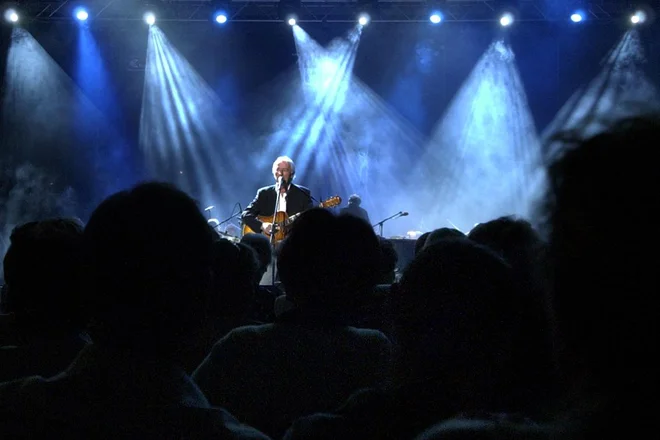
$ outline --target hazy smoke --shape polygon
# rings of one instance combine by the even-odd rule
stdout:
[[[0,171],[0,253],[3,257],[9,244],[9,237],[14,227],[30,221],[41,220],[56,217],[74,217],[78,215],[79,207],[75,191],[70,187],[58,187],[56,177],[42,169],[28,163],[17,166],[8,161]],[[0,278],[2,278],[2,269],[0,265]]]

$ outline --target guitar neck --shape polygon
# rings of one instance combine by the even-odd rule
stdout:
[[[285,226],[289,225],[291,223],[303,213],[304,211],[290,216],[284,220],[285,221],[279,223],[280,225]],[[320,203],[316,206],[322,208],[326,207],[324,203]]]
[[[257,219],[262,222],[267,223],[273,222],[276,227],[281,230],[272,236],[273,242],[277,242],[281,240],[285,237],[289,225],[299,217],[303,213],[299,213],[289,216],[284,212],[276,212],[275,214],[267,216],[257,215]],[[338,196],[334,196],[316,205],[321,208],[329,208],[337,206],[341,203],[341,198]],[[242,231],[244,235],[250,233],[255,232],[244,223]]]
[[[291,216],[290,216],[282,222],[280,223],[282,226],[286,226],[293,222],[296,218],[300,216],[301,213],[298,213]]]

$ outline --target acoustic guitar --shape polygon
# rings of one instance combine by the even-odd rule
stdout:
[[[296,218],[303,213],[300,213],[288,216],[286,212],[280,211],[275,215],[275,220],[272,230],[276,232],[272,240],[273,243],[277,243],[285,238],[289,227]],[[340,196],[333,196],[320,203],[317,207],[324,208],[329,208],[337,206],[343,201]],[[271,234],[267,234],[262,231],[255,231],[245,224],[242,225],[242,234],[245,235],[249,233],[260,233],[270,237]],[[256,216],[260,221],[268,223],[273,222],[273,215],[267,216]]]

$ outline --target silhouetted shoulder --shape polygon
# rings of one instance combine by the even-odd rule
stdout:
[[[549,439],[553,436],[550,428],[527,421],[518,421],[487,419],[453,419],[438,424],[430,428],[416,438],[416,440],[506,440],[544,440]]]
[[[272,332],[275,324],[264,324],[260,325],[250,325],[236,328],[231,331],[221,339],[214,344],[211,354],[223,353],[229,350],[249,350],[253,349],[256,343],[261,340],[266,335]]]
[[[355,337],[358,337],[382,343],[389,345],[390,341],[384,333],[379,330],[373,329],[362,328],[350,327],[350,326],[346,328],[346,333]]]
[[[271,331],[275,325],[271,323],[268,324],[250,325],[239,327],[234,329],[230,332],[222,339],[233,339],[245,337],[257,336]]]
[[[389,428],[384,424],[379,424],[375,432],[373,421],[382,419],[388,415],[396,412],[396,404],[391,395],[380,389],[374,388],[364,388],[351,395],[343,405],[335,413],[318,413],[297,419],[288,430],[284,436],[284,440],[303,440],[310,439],[319,440],[343,438],[381,438],[386,436]]]

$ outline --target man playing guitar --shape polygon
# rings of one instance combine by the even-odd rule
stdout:
[[[305,187],[293,184],[292,181],[295,175],[295,165],[292,159],[286,156],[279,156],[272,165],[272,171],[276,184],[261,188],[257,192],[255,197],[242,213],[243,233],[253,232],[262,233],[270,236],[273,228],[272,219],[275,213],[286,213],[287,217],[303,212],[313,206],[310,190]],[[277,198],[279,191],[279,206],[275,206]]]

